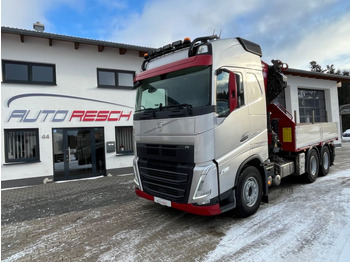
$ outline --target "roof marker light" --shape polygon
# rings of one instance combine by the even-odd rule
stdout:
[[[187,38],[184,38],[184,44],[188,44],[191,43],[191,39],[189,37],[185,37]]]

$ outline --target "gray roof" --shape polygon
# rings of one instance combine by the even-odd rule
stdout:
[[[42,32],[31,30],[22,29],[7,27],[1,27],[1,33],[13,34],[25,37],[25,36],[36,37],[54,40],[66,41],[76,43],[86,44],[99,46],[117,48],[138,51],[145,52],[149,52],[153,50],[153,48],[146,47],[126,44],[119,43],[106,41],[96,40],[84,38],[68,36],[64,35],[50,33]]]
[[[302,70],[298,69],[288,68],[287,70],[283,72],[286,75],[292,75],[296,76],[313,78],[318,79],[331,80],[339,82],[350,82],[350,77],[348,76],[343,76],[341,75],[324,73],[311,71]]]

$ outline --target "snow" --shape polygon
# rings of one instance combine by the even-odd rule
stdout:
[[[349,261],[350,255],[350,168],[318,179],[315,183],[299,187],[292,187],[292,194],[282,199],[277,199],[278,203],[262,205],[256,214],[238,223],[232,225],[215,249],[207,255],[205,261],[280,261],[335,261],[342,262]],[[302,206],[305,198],[314,200],[310,206]],[[312,194],[315,190],[322,194]]]

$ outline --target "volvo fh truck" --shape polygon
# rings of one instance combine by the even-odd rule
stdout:
[[[242,38],[222,39],[216,36],[209,36],[190,40],[177,41],[156,50],[150,54],[146,53],[141,72],[135,78],[135,86],[137,90],[136,107],[134,115],[135,157],[133,162],[135,177],[135,190],[137,195],[163,205],[200,215],[215,215],[234,209],[244,218],[256,212],[262,201],[268,202],[268,186],[279,185],[282,178],[292,175],[303,176],[309,182],[314,182],[319,174],[326,175],[334,160],[335,155],[333,142],[338,136],[336,123],[320,123],[298,124],[291,114],[282,106],[273,102],[286,86],[286,78],[282,72],[289,66],[276,59],[270,66],[261,60],[262,53],[260,45]]]

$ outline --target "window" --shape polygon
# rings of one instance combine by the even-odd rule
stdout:
[[[129,88],[133,88],[133,81],[135,74],[135,72],[131,71],[109,70],[111,69],[97,69],[97,73],[98,87],[108,87]]]
[[[219,117],[222,116],[227,116],[228,113],[230,108],[229,103],[229,73],[225,71],[222,71],[217,77],[217,113]]]
[[[243,78],[241,73],[235,72],[236,81],[237,89],[237,108],[241,107],[241,106],[245,105],[244,92]]]
[[[51,64],[32,63],[28,62],[22,62],[2,60],[2,64],[3,72],[3,82],[8,83],[12,83],[35,84],[56,85],[56,80],[55,65]]]
[[[18,162],[22,163],[29,162],[35,162],[39,161],[39,138],[38,129],[5,129],[5,161],[8,163],[14,163]]]
[[[325,95],[323,90],[298,89],[299,105],[300,124],[301,123],[308,123],[312,122],[313,115],[315,116],[314,121],[317,122],[327,122],[325,102]]]
[[[133,127],[131,126],[128,126],[124,127],[115,127],[116,141],[116,153],[119,154],[133,154]]]

